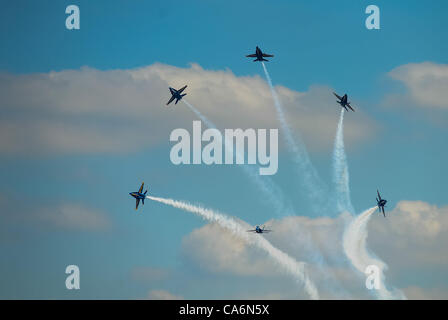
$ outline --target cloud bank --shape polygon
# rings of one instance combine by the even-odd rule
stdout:
[[[439,207],[420,201],[400,201],[393,210],[389,211],[387,219],[377,214],[373,215],[368,226],[369,232],[367,240],[369,247],[389,266],[385,273],[389,284],[403,290],[409,299],[432,298],[437,293],[448,299],[448,281],[446,277],[435,278],[424,288],[419,280],[433,277],[432,271],[441,274],[448,266],[448,259],[445,253],[448,242],[448,206]],[[266,223],[273,232],[265,236],[276,246],[296,259],[307,263],[312,271],[310,278],[316,282],[321,298],[328,299],[352,298],[357,299],[372,299],[376,297],[365,287],[365,276],[354,269],[346,259],[342,247],[342,235],[348,218],[345,213],[335,218],[311,218],[299,216],[267,221]],[[202,272],[215,275],[220,274],[227,277],[236,283],[242,281],[242,277],[260,277],[264,278],[253,294],[248,289],[244,297],[268,296],[275,298],[298,298],[297,292],[287,286],[294,286],[279,278],[278,270],[251,247],[229,235],[227,231],[214,224],[209,224],[193,231],[183,239],[182,248],[183,258]],[[327,263],[323,268],[319,268],[319,262],[306,248],[306,243],[311,241],[319,248]],[[272,285],[272,281],[284,283],[284,292]],[[307,230],[309,237],[302,235],[301,230]]]
[[[0,74],[0,94],[1,98],[0,119],[0,154],[27,155],[102,153],[127,153],[167,143],[170,131],[177,127],[189,128],[195,116],[182,105],[164,107],[170,96],[168,86],[179,87],[188,83],[188,99],[221,128],[278,128],[268,85],[260,76],[237,76],[229,70],[205,70],[197,64],[182,68],[157,63],[149,66],[135,69],[103,71],[87,67],[76,70],[67,70],[18,75],[6,73]],[[306,142],[316,151],[330,147],[338,110],[330,94],[331,88],[315,86],[304,92],[298,92],[278,85],[277,89],[292,127],[299,127]],[[346,138],[349,143],[357,143],[370,137],[375,130],[375,123],[362,113],[355,121],[347,123]]]
[[[393,69],[388,75],[393,79],[399,81],[405,85],[407,91],[404,97],[411,101],[412,101],[419,107],[427,109],[448,109],[448,64],[438,64],[430,62],[424,62],[422,63],[413,63],[400,66]]]

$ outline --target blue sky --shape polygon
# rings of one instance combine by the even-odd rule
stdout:
[[[347,144],[352,200],[358,211],[375,204],[374,196],[377,186],[390,198],[390,210],[401,200],[422,201],[440,207],[447,206],[446,188],[448,153],[446,148],[447,108],[427,108],[418,101],[410,101],[406,82],[391,79],[389,72],[403,65],[431,62],[439,66],[447,65],[447,28],[444,22],[448,6],[445,1],[405,1],[374,1],[381,11],[381,29],[368,31],[364,25],[366,7],[371,1],[173,1],[113,1],[24,1],[3,3],[0,15],[0,72],[8,77],[24,77],[86,67],[101,71],[124,70],[146,67],[158,63],[184,69],[196,62],[206,71],[230,70],[237,78],[263,76],[261,67],[245,58],[257,45],[276,56],[267,64],[274,83],[296,92],[307,92],[312,86],[324,86],[349,95],[367,121],[357,124],[374,128],[366,139]],[[201,289],[194,286],[194,278],[213,279],[217,292],[216,297],[231,297],[235,292],[226,275],[209,273],[187,258],[182,245],[192,230],[203,227],[204,221],[173,208],[163,207],[148,201],[136,215],[129,195],[144,179],[153,194],[201,203],[239,217],[251,224],[257,224],[277,217],[259,197],[249,181],[235,167],[175,166],[169,162],[170,142],[167,134],[165,139],[150,145],[143,142],[138,150],[110,152],[0,152],[0,204],[6,220],[13,224],[3,226],[0,248],[5,257],[0,266],[1,273],[8,276],[0,292],[0,298],[143,298],[152,289],[162,289],[187,298],[206,298],[208,288]],[[42,208],[60,207],[68,202],[96,211],[111,224],[98,231],[62,229],[38,221]],[[292,160],[282,151],[279,172],[274,178],[302,216],[311,215],[290,175],[293,170]],[[312,160],[325,180],[330,182],[332,142],[329,147],[309,148]],[[81,269],[83,290],[69,293],[64,287],[64,269],[67,264],[78,264]],[[147,283],[132,279],[132,271],[137,267],[168,269],[169,276]],[[77,4],[81,12],[81,30],[70,31],[65,28],[65,6]],[[16,115],[5,101],[0,105],[4,113],[32,121],[32,113],[40,114],[40,109]],[[194,117],[186,111],[174,121],[190,129]],[[80,119],[54,112],[45,120],[57,122],[62,116],[75,124]],[[347,115],[350,127],[356,125],[357,113]],[[166,117],[177,117],[176,109],[163,109]],[[404,96],[390,105],[388,97],[396,95]],[[334,124],[329,130],[336,130],[338,113],[335,107]],[[133,121],[123,118],[123,127],[132,127]],[[313,143],[312,133],[305,133],[305,142]],[[171,132],[175,124],[167,123],[163,132]],[[135,135],[136,140],[146,140],[146,135]],[[95,124],[98,114],[93,114],[89,121]],[[152,108],[147,109],[144,116],[151,117]],[[442,274],[447,287],[447,274]],[[149,121],[148,127],[158,127]]]

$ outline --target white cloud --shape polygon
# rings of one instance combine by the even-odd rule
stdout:
[[[415,286],[410,286],[410,287],[403,289],[408,299],[413,300],[446,300],[448,296],[448,291],[445,287],[445,289],[431,288],[423,288]]]
[[[1,225],[9,226],[18,224],[23,225],[31,225],[36,229],[44,229],[53,228],[62,230],[83,231],[107,231],[113,226],[107,214],[100,210],[87,207],[74,203],[64,203],[51,205],[31,206],[27,203],[16,205],[17,201],[11,202],[10,197],[8,200],[0,195],[0,219]]]
[[[41,209],[39,211],[35,216],[35,218],[45,223],[49,223],[54,226],[59,228],[66,229],[93,231],[107,230],[111,225],[109,220],[103,212],[84,207],[76,204],[63,204],[58,206]]]
[[[438,64],[430,62],[425,62],[421,63],[413,63],[400,66],[389,72],[390,77],[403,83],[407,90],[405,99],[414,103],[417,107],[427,108],[448,109],[448,65],[444,64]]]
[[[190,260],[198,262],[200,267],[210,272],[219,273],[228,273],[240,276],[252,276],[259,275],[268,276],[273,274],[273,270],[278,270],[270,261],[270,259],[261,259],[257,258],[257,254],[261,254],[259,250],[254,250],[242,240],[233,236],[231,232],[223,228],[216,224],[208,224],[201,228],[193,230],[190,234],[185,237],[182,242],[182,249],[184,256]]]
[[[183,297],[181,296],[175,295],[165,290],[153,290],[148,293],[148,297],[146,297],[150,300],[183,300]]]
[[[179,87],[188,83],[186,98],[221,128],[269,128],[278,127],[271,94],[265,81],[259,76],[237,77],[230,70],[220,71],[205,70],[196,64],[184,69],[162,64],[154,64],[140,69],[102,71],[86,67],[76,70],[20,75],[0,74],[0,94],[2,101],[0,112],[0,153],[19,154],[126,153],[157,145],[169,143],[169,132],[178,127],[190,128],[194,116],[182,103],[165,108],[165,104],[169,97],[168,86]],[[284,104],[288,118],[292,125],[300,130],[311,149],[320,150],[331,146],[339,112],[331,93],[331,89],[326,87],[311,87],[309,91],[302,93],[283,87],[278,87],[279,94]],[[375,129],[375,124],[359,111],[356,120],[348,120],[346,126],[346,140],[350,143],[360,142],[371,136]]]
[[[372,236],[371,243],[375,250],[382,252],[385,260],[391,260],[390,267],[395,266],[399,271],[409,269],[418,271],[420,269],[430,270],[448,268],[448,257],[446,254],[446,248],[448,244],[448,206],[443,207],[439,207],[420,201],[400,201],[394,209],[387,214],[387,221],[381,221],[381,219],[373,219],[371,223]]]
[[[164,269],[146,266],[144,267],[136,267],[131,270],[131,278],[135,281],[139,281],[150,282],[150,283],[163,280],[167,278],[169,274],[168,270]]]
[[[403,287],[406,294],[410,293],[410,298],[421,296],[432,297],[438,294],[448,299],[448,283],[442,279],[431,280],[430,270],[438,270],[443,274],[448,266],[448,258],[445,251],[448,241],[448,207],[439,207],[420,201],[400,201],[394,209],[388,212],[386,220],[377,213],[371,218],[367,242],[370,249],[388,265],[386,273],[387,283],[396,287]],[[267,226],[275,231],[264,236],[275,246],[298,260],[307,262],[307,269],[311,273],[310,277],[316,283],[321,297],[327,299],[342,298],[369,299],[373,298],[365,287],[365,276],[352,268],[342,249],[342,236],[348,215],[344,214],[334,218],[287,217],[280,220],[273,220],[266,222]],[[234,281],[238,282],[241,276],[259,276],[265,279],[276,279],[275,282],[284,280],[275,267],[269,263],[263,253],[258,252],[232,236],[228,232],[213,224],[209,224],[193,231],[183,239],[182,250],[184,257],[188,257],[189,261],[210,273],[236,276]],[[294,284],[283,292],[274,290],[271,281],[258,281],[257,286],[257,294],[248,290],[242,296],[267,296],[283,298],[286,292],[296,298],[298,293]],[[426,283],[429,289],[418,289],[422,282]],[[316,255],[315,248],[319,248],[321,255]]]
[[[440,233],[448,228],[448,207],[439,208],[435,205],[431,205],[425,202],[419,201],[400,201],[393,211],[387,216],[391,219],[391,223],[380,226],[377,220],[375,224],[376,228],[389,233],[399,235],[404,235],[412,233],[414,239],[418,239],[420,241],[431,241],[441,234]],[[388,230],[383,230],[385,226]]]

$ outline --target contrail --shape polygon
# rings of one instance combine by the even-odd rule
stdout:
[[[266,176],[261,177],[258,172],[257,168],[244,165],[239,165],[243,170],[264,194],[267,200],[272,204],[275,209],[277,214],[280,216],[292,215],[294,211],[289,201],[285,199],[284,195],[280,188],[276,185],[272,179]],[[212,122],[205,116],[196,108],[186,100],[182,99],[183,102],[205,123],[208,128],[217,129],[215,124]],[[225,143],[225,149],[229,148],[230,143]],[[238,151],[236,148],[236,154]]]
[[[347,159],[345,152],[343,136],[343,122],[345,110],[341,107],[341,112],[334,143],[333,160],[333,181],[335,188],[336,204],[338,213],[345,211],[347,211],[353,215],[355,211],[351,202],[349,184],[349,173]]]
[[[291,202],[285,200],[282,192],[272,180],[266,176],[260,177],[256,168],[247,166],[241,166],[244,171],[265,195],[268,201],[273,205],[276,210],[277,214],[284,215],[288,215],[294,212],[290,203]],[[313,253],[312,258],[316,263],[316,267],[327,276],[328,271],[323,269],[323,264],[326,264],[325,260],[318,249],[315,248],[312,242],[307,245]],[[207,126],[207,127],[216,129],[216,125],[212,122],[191,104],[187,100],[183,99],[182,100]],[[327,280],[331,283],[331,279]],[[342,287],[341,291],[345,291]],[[273,94],[276,97],[274,90]],[[308,157],[305,158],[309,161]],[[282,112],[282,118],[284,118]],[[277,97],[276,101],[278,101]]]
[[[319,295],[317,289],[306,273],[304,262],[298,262],[287,254],[273,246],[272,244],[263,237],[258,235],[249,235],[245,227],[234,219],[233,218],[213,210],[193,205],[186,202],[163,198],[150,196],[147,196],[148,199],[168,205],[193,213],[210,222],[216,223],[232,232],[236,236],[240,238],[249,244],[257,247],[265,251],[271,259],[283,268],[285,272],[291,274],[300,285],[303,285],[310,298],[315,300],[319,299]]]
[[[211,128],[216,129],[216,126],[210,121],[209,121],[207,117],[202,114],[199,110],[189,103],[186,99],[182,99],[181,101],[185,103],[202,121],[206,124],[208,128]]]
[[[284,114],[282,105],[273,85],[271,78],[264,62],[262,62],[263,69],[273,98],[277,116],[283,131],[285,141],[289,149],[293,154],[293,158],[298,170],[298,174],[301,179],[301,183],[305,190],[307,196],[310,200],[311,206],[314,212],[323,213],[328,206],[325,187],[310,159],[305,146],[301,139],[295,139],[287,122]],[[328,271],[323,269],[323,265],[328,263],[327,262],[319,250],[312,243],[308,246],[313,250],[313,260],[315,261],[317,268],[328,276]],[[345,292],[345,288],[340,288],[341,292]],[[337,280],[334,280],[335,284],[339,284]]]
[[[368,252],[367,245],[367,241],[368,231],[367,226],[371,216],[377,210],[376,206],[365,211],[351,221],[346,227],[343,237],[343,248],[346,255],[354,267],[360,272],[364,274],[368,266],[373,265],[378,267],[380,271],[380,286],[379,290],[373,289],[376,296],[380,299],[405,299],[404,295],[400,290],[394,289],[391,291],[386,288],[384,271],[387,269],[387,265],[373,254]],[[349,183],[349,173],[347,159],[345,152],[343,136],[343,123],[345,110],[341,108],[341,112],[334,143],[333,160],[333,182],[335,187],[336,203],[338,212],[348,211],[352,216],[355,212],[351,201]]]
[[[344,252],[354,267],[360,272],[364,274],[366,270],[367,266],[373,265],[378,267],[380,271],[380,290],[372,289],[379,299],[406,299],[405,295],[400,290],[396,289],[390,291],[386,288],[384,272],[387,268],[387,265],[368,251],[367,246],[367,239],[368,233],[367,226],[371,216],[376,211],[377,207],[376,206],[366,210],[352,220],[350,224],[347,226],[343,236],[343,246]]]
[[[312,164],[305,146],[301,139],[294,139],[292,133],[286,120],[280,100],[273,86],[271,78],[263,61],[262,63],[263,69],[271,91],[276,109],[277,116],[283,131],[285,140],[289,148],[292,152],[294,156],[294,160],[299,169],[299,176],[301,177],[303,186],[306,188],[307,195],[308,195],[315,210],[322,210],[322,205],[325,201],[324,186],[316,170]]]

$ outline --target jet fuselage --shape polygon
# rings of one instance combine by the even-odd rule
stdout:
[[[183,94],[182,93],[187,86],[186,84],[185,86],[178,90],[174,89],[175,88],[169,87],[169,88],[171,95],[172,95],[170,99],[166,105],[169,105],[175,98],[175,104],[177,104],[179,100],[181,100],[186,94],[187,93]]]
[[[170,87],[171,88],[169,88],[172,95],[176,100],[175,104],[177,104],[178,101],[182,99],[182,95],[175,89]]]
[[[256,45],[256,49],[254,54],[250,54],[245,56],[248,57],[256,58],[257,59],[253,60],[254,62],[257,61],[270,61],[264,58],[267,57],[273,57],[273,55],[263,53],[261,49],[257,46]]]
[[[347,94],[344,94],[344,95],[340,101],[337,101],[340,105],[346,109],[347,109],[346,106],[348,98],[347,99]]]
[[[146,195],[144,193],[136,192],[130,192],[129,194],[133,197],[137,199],[140,199],[141,200],[146,198]]]

